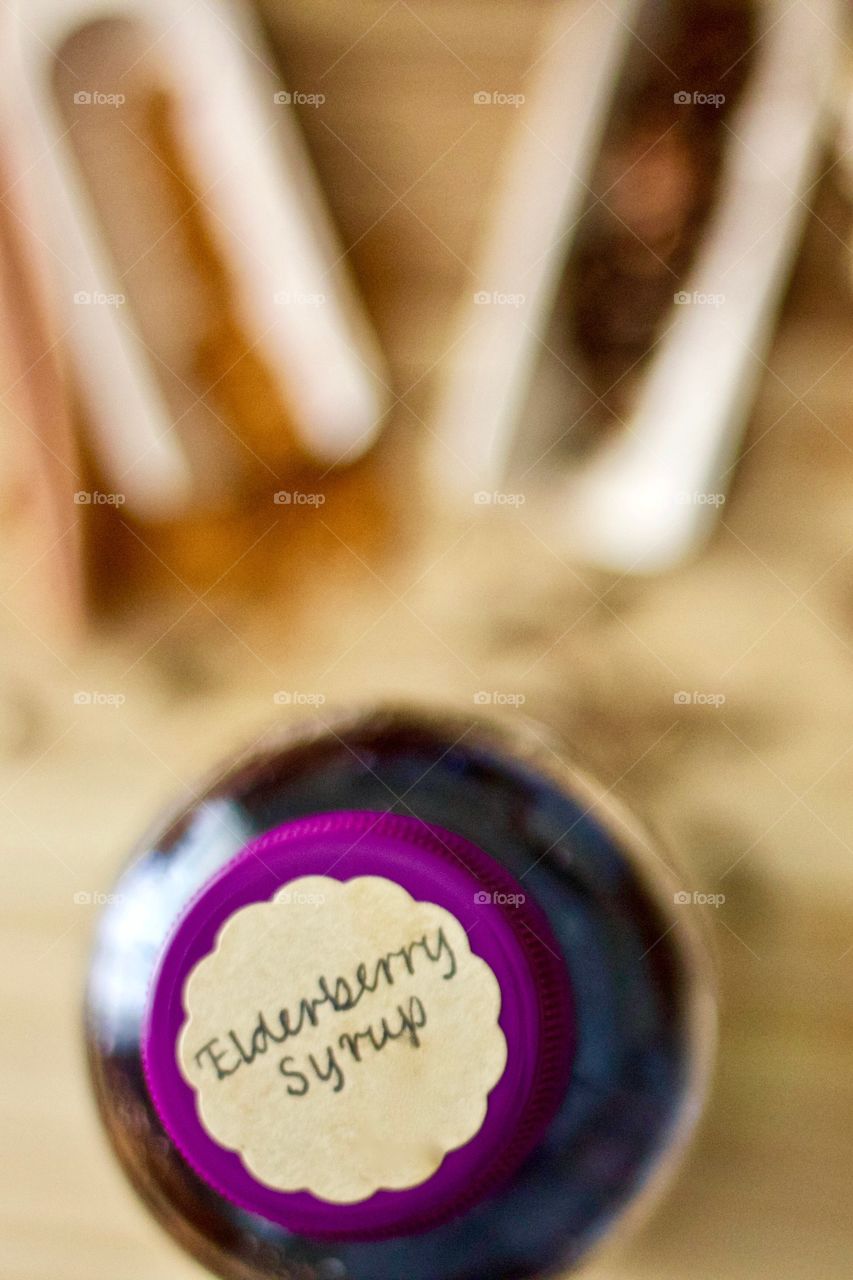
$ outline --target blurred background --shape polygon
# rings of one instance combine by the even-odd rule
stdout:
[[[655,1218],[589,1270],[603,1280],[845,1280],[851,1261],[853,974],[853,309],[850,263],[853,132],[848,104],[853,37],[845,4],[659,0],[655,3],[407,0],[98,5],[65,1],[4,8],[0,226],[0,802],[3,819],[3,1276],[24,1280],[201,1276],[152,1223],[114,1168],[87,1095],[79,1022],[92,923],[123,857],[160,808],[248,749],[270,725],[393,696],[540,720],[658,828],[684,862],[688,911],[705,895],[720,968],[723,1042],[711,1107],[687,1165]]]

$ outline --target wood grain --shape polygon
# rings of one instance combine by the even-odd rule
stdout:
[[[852,1271],[853,981],[853,592],[853,310],[844,279],[848,211],[824,182],[730,499],[713,543],[699,562],[661,581],[615,583],[572,565],[531,510],[435,517],[435,498],[420,491],[412,457],[428,435],[429,371],[448,341],[448,312],[460,290],[510,120],[497,114],[471,122],[470,93],[484,83],[523,84],[538,8],[518,2],[266,5],[294,85],[327,88],[325,111],[304,115],[319,167],[394,364],[403,399],[385,446],[317,524],[271,533],[260,594],[231,593],[238,571],[205,597],[150,560],[157,589],[73,647],[23,607],[17,588],[1,597],[0,786],[4,833],[0,990],[3,1013],[0,1274],[12,1280],[175,1280],[202,1274],[161,1235],[124,1184],[97,1128],[82,1067],[80,995],[97,907],[74,896],[107,893],[121,857],[158,808],[270,723],[300,712],[274,703],[276,690],[320,693],[328,706],[403,694],[469,706],[478,689],[524,692],[526,713],[541,717],[594,763],[601,777],[653,819],[689,867],[684,889],[726,894],[710,922],[719,954],[723,1011],[719,1073],[701,1137],[666,1202],[639,1233],[588,1272],[606,1280],[846,1280]],[[75,703],[80,692],[121,695],[121,706]],[[5,586],[32,567],[18,559],[3,569]],[[694,702],[693,693],[724,695],[721,705]]]

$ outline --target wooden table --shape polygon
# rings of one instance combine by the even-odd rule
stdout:
[[[0,782],[5,848],[2,906],[2,1276],[17,1280],[148,1280],[201,1274],[158,1230],[124,1184],[96,1125],[84,1075],[80,1034],[81,991],[99,894],[106,893],[123,853],[160,806],[269,724],[304,712],[274,702],[276,691],[322,694],[327,706],[395,695],[470,705],[477,690],[523,691],[526,713],[542,717],[592,760],[605,781],[659,825],[690,867],[684,889],[726,895],[710,922],[719,955],[723,1008],[720,1068],[702,1134],[665,1204],[637,1235],[589,1271],[606,1280],[843,1280],[851,1274],[853,1155],[853,787],[853,314],[842,262],[849,213],[825,182],[719,535],[699,562],[661,581],[616,583],[570,564],[531,509],[434,517],[434,496],[421,493],[411,459],[428,436],[430,374],[448,341],[447,307],[470,280],[470,254],[509,119],[493,111],[471,122],[470,93],[480,86],[522,87],[540,7],[513,2],[278,5],[268,2],[294,86],[327,92],[323,113],[306,109],[306,130],[404,393],[384,447],[311,524],[282,531],[271,513],[262,594],[237,592],[239,569],[206,595],[139,550],[156,586],[95,633],[72,644],[36,618],[24,600],[26,562],[8,568],[1,635]],[[96,692],[121,696],[121,705],[78,700]]]

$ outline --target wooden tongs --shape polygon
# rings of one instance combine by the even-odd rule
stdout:
[[[437,410],[436,465],[441,485],[470,504],[473,495],[523,494],[547,510],[555,544],[593,564],[622,573],[648,573],[673,567],[696,550],[714,523],[771,338],[778,308],[807,218],[809,188],[815,179],[844,29],[844,8],[834,0],[770,0],[757,6],[759,34],[752,51],[753,69],[729,129],[718,200],[683,291],[649,360],[628,422],[578,458],[562,447],[574,423],[570,392],[548,391],[549,408],[530,398],[563,271],[587,203],[590,174],[641,6],[633,0],[609,0],[605,3],[561,3],[545,34],[533,86],[477,274],[474,298],[465,302]]]
[[[16,130],[27,132],[29,162],[24,180],[34,193],[27,221],[51,273],[56,332],[72,355],[72,371],[91,435],[88,444],[106,488],[120,492],[128,514],[144,520],[177,519],[207,500],[200,484],[212,448],[202,423],[194,435],[183,428],[196,406],[143,331],[75,143],[77,129],[113,115],[120,138],[124,77],[81,75],[73,44],[100,27],[106,38],[124,39],[130,26],[137,30],[141,57],[156,54],[164,69],[177,148],[186,159],[196,195],[186,212],[205,211],[205,250],[217,264],[244,347],[263,368],[265,390],[248,393],[281,399],[300,457],[324,468],[352,460],[374,440],[388,402],[387,379],[374,336],[347,277],[344,248],[337,240],[304,147],[291,95],[277,80],[268,51],[246,6],[221,0],[189,5],[182,0],[19,0],[13,49],[7,50],[8,98],[17,101]],[[171,307],[171,279],[148,283],[149,310]],[[250,441],[252,453],[277,475],[276,451]],[[187,400],[187,413],[177,412],[163,389],[169,380]],[[223,445],[236,450],[240,427],[224,423]],[[121,176],[108,194],[121,208]],[[170,314],[167,321],[181,341],[180,321]],[[106,181],[107,155],[95,172]],[[225,374],[232,365],[226,354],[219,360]],[[219,488],[229,490],[227,473]]]

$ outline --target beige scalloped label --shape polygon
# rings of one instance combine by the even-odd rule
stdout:
[[[487,963],[472,953],[465,930],[453,915],[435,903],[416,901],[397,883],[381,877],[359,877],[344,883],[321,875],[292,881],[269,901],[236,911],[221,930],[214,950],[196,965],[184,986],[185,1023],[177,1045],[181,1073],[195,1092],[199,1117],[207,1132],[222,1146],[238,1152],[250,1173],[262,1184],[281,1191],[306,1190],[332,1203],[359,1203],[379,1190],[411,1188],[433,1176],[447,1154],[471,1140],[483,1126],[489,1094],[505,1072],[507,1045],[498,1023],[501,1001],[499,983]]]

